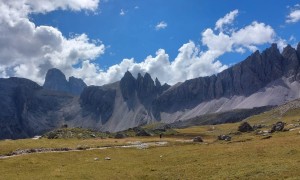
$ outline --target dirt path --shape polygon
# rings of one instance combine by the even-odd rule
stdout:
[[[105,146],[96,148],[87,147],[67,148],[39,148],[25,149],[13,151],[9,153],[2,155],[0,155],[0,159],[4,159],[13,157],[26,155],[30,154],[45,153],[64,152],[84,151],[89,150],[102,150],[112,148],[129,148],[146,149],[150,147],[159,146],[164,146],[168,144],[169,143],[165,141],[159,142],[144,142],[136,141],[134,142],[130,142],[126,145],[109,146]]]

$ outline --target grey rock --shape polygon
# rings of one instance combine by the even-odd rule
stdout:
[[[60,91],[65,92],[69,92],[69,90],[68,81],[67,81],[65,76],[59,69],[53,68],[48,70],[46,75],[45,80],[43,87],[46,89]]]
[[[150,136],[152,135],[143,129],[141,130],[135,134],[137,135],[135,136]]]
[[[115,136],[116,139],[122,139],[126,137],[126,135],[121,133],[117,133]]]
[[[278,122],[272,126],[271,133],[278,131],[283,131],[285,125],[284,122],[280,121]]]
[[[203,142],[203,140],[201,136],[197,136],[193,138],[193,142]]]
[[[219,140],[231,141],[231,136],[227,135],[219,135],[218,137],[218,141]]]
[[[69,78],[69,92],[76,95],[80,95],[84,89],[84,88],[88,87],[87,86],[83,80],[79,78],[76,78],[72,76],[70,77]]]
[[[135,79],[129,71],[127,71],[123,77],[120,82],[120,87],[122,95],[125,101],[126,101],[134,97],[135,92],[136,88],[136,81]]]
[[[300,43],[298,43],[297,47],[297,51],[298,59],[300,59]]]
[[[253,131],[253,127],[247,122],[243,122],[238,128],[238,131],[243,132],[249,132]]]
[[[223,97],[231,97],[236,95],[249,96],[265,86],[269,83],[285,75],[288,76],[293,75],[297,66],[297,60],[295,56],[295,50],[292,50],[288,47],[286,48],[284,56],[280,54],[276,44],[272,44],[272,46],[261,53],[257,51],[250,56],[245,60],[231,67],[216,75],[213,75],[209,77],[201,77],[185,81],[175,88],[172,88],[157,98],[154,102],[155,110],[162,112],[176,112],[184,107],[189,109],[198,105],[199,103]]]
[[[114,89],[107,88],[94,86],[90,86],[86,88],[85,88],[83,92],[81,93],[80,100],[81,107],[83,111],[83,116],[87,115],[92,114],[94,119],[97,120],[101,120],[102,124],[105,124],[109,119],[112,115],[114,108],[115,98],[116,94],[116,90]]]
[[[45,90],[40,86],[34,82],[26,79],[20,78],[12,78],[4,79],[0,78],[0,128],[1,128],[0,135],[0,139],[14,139],[32,137],[35,135],[40,134],[52,128],[55,128],[61,118],[58,114],[59,109],[70,101],[73,97],[73,96]]]
[[[85,84],[83,80],[78,78],[72,77],[69,78],[69,81],[67,81],[65,76],[59,69],[53,68],[51,69],[49,69],[46,75],[45,80],[43,87],[46,89],[63,92],[70,93],[76,95],[80,95],[80,94],[87,85]]]

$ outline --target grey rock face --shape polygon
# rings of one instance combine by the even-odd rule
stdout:
[[[155,83],[154,82],[150,75],[151,74],[146,73],[143,77],[139,72],[137,79],[135,79],[129,71],[127,71],[124,76],[121,80],[120,83],[120,87],[122,94],[124,100],[126,101],[134,97],[135,92],[141,102],[144,102],[150,99],[150,101],[152,100],[157,96],[170,87],[169,85],[165,84],[162,87],[157,77]]]
[[[69,87],[70,93],[77,95],[81,94],[81,93],[86,86],[87,88],[87,86],[83,80],[79,78],[76,78],[72,76],[69,79]]]
[[[83,116],[91,114],[93,114],[95,119],[101,119],[102,124],[105,124],[111,116],[113,112],[116,93],[116,89],[107,89],[100,87],[92,86],[88,86],[90,87],[85,88],[80,97],[80,103],[83,110]]]
[[[56,127],[57,123],[61,118],[57,113],[60,108],[69,100],[73,98],[72,96],[68,96],[65,94],[58,94],[43,89],[36,83],[26,79],[18,78],[10,78],[8,79],[0,79],[0,109],[1,107],[0,116],[0,139],[13,139],[31,137],[35,135],[50,129]]]
[[[174,112],[184,108],[190,108],[194,107],[202,102],[223,97],[227,97],[229,98],[235,95],[249,96],[273,81],[284,76],[289,77],[294,76],[294,79],[299,76],[299,59],[297,56],[296,50],[289,46],[285,48],[281,55],[276,44],[272,44],[272,46],[261,53],[257,51],[250,56],[245,60],[231,67],[216,75],[208,77],[201,77],[185,81],[177,87],[167,91],[157,98],[154,102],[154,110],[162,112]]]
[[[64,92],[69,93],[76,95],[80,95],[80,94],[87,85],[83,82],[83,80],[78,78],[72,77],[69,78],[69,81],[67,81],[65,75],[58,69],[54,68],[49,70],[48,71],[46,75],[45,80],[43,87],[46,89]]]
[[[298,43],[297,47],[297,51],[298,59],[300,59],[300,43]]]
[[[127,71],[122,79],[121,78],[120,84],[121,92],[124,99],[126,101],[131,98],[133,98],[136,88],[136,81],[135,79],[129,71]]]
[[[67,92],[69,91],[68,80],[67,82],[65,75],[58,69],[54,68],[49,70],[48,71],[46,75],[45,80],[43,87],[46,89],[54,90],[58,91]]]

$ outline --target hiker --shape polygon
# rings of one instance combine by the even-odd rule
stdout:
[[[162,134],[160,134],[160,140],[162,138]]]

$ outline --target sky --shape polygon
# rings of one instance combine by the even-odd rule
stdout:
[[[28,78],[42,85],[48,68],[57,68],[63,71],[67,77],[74,76],[82,79],[89,85],[102,85],[120,80],[128,69],[135,77],[139,73],[150,73],[153,79],[157,77],[162,83],[173,84],[197,77],[215,74],[243,60],[257,49],[261,51],[276,42],[281,52],[288,43],[295,48],[300,40],[300,0],[290,0],[258,0],[244,1],[222,0],[146,0],[34,0],[0,0],[0,77],[5,78],[14,76]]]

